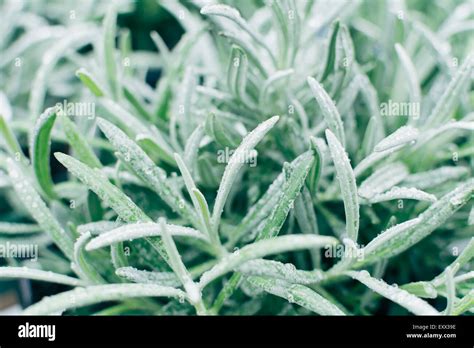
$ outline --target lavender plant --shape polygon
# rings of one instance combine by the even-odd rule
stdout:
[[[41,281],[62,285],[23,311],[27,314],[280,315],[370,315],[379,314],[452,315],[474,313],[474,205],[474,186],[473,1],[300,1],[292,0],[248,1],[160,0],[155,6],[174,18],[185,32],[173,48],[155,31],[148,33],[157,50],[137,50],[132,43],[133,32],[117,25],[117,19],[146,2],[112,1],[86,1],[80,6],[72,2],[1,1],[0,60],[0,197],[0,250],[11,251],[11,246],[38,247],[37,260],[3,255],[0,279],[30,279],[33,292]],[[156,86],[149,78],[159,71]]]

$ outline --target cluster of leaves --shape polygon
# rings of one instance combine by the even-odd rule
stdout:
[[[474,162],[473,63],[474,2],[388,1],[317,1],[275,0],[266,2],[237,0],[229,4],[200,1],[159,0],[159,5],[176,19],[185,31],[178,44],[171,50],[156,31],[149,34],[158,49],[153,52],[132,50],[131,32],[117,27],[117,15],[141,3],[89,1],[77,8],[67,2],[43,7],[37,2],[3,1],[0,10],[4,15],[0,36],[1,118],[0,193],[6,204],[1,213],[0,242],[39,245],[39,261],[7,259],[8,266],[0,267],[0,278],[24,278],[61,284],[74,288],[45,298],[25,309],[30,314],[84,313],[91,314],[307,314],[334,315],[411,313],[425,315],[473,313],[474,307],[474,247],[473,170]],[[381,112],[381,102],[418,105],[421,113],[393,118]],[[65,102],[94,106],[94,115],[71,113],[54,105]],[[156,87],[146,81],[157,70],[160,75]],[[243,158],[257,160],[257,166],[247,166]],[[218,154],[232,153],[224,164]]]

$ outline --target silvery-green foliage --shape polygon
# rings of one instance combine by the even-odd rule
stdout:
[[[0,3],[0,13],[6,14],[0,24],[0,197],[5,204],[0,211],[0,243],[37,244],[39,262],[8,258],[0,263],[0,279],[23,279],[61,284],[71,289],[46,297],[24,310],[28,314],[97,314],[95,304],[101,303],[105,314],[173,314],[176,305],[186,314],[277,314],[287,311],[325,315],[396,314],[436,315],[472,314],[474,310],[473,270],[474,242],[474,119],[472,11],[466,11],[471,0],[431,7],[417,0],[395,8],[391,1],[245,1],[162,0],[149,3],[185,31],[173,47],[160,31],[148,33],[156,51],[133,50],[134,32],[120,26],[120,17],[144,5],[140,0],[88,1],[82,6],[70,3],[7,0]],[[83,109],[62,110],[69,103],[93,107],[93,115]],[[156,86],[149,83],[148,77],[160,71]]]

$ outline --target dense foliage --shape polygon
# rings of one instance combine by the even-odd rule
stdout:
[[[0,115],[0,252],[0,278],[30,278],[34,294],[44,281],[62,285],[50,288],[48,296],[24,309],[29,314],[266,314],[279,315],[466,314],[474,311],[474,237],[474,184],[473,1],[455,1],[237,0],[220,3],[202,0],[118,1],[6,1],[0,1]],[[133,13],[144,16],[143,26],[163,20],[175,26],[166,29],[166,39],[153,30],[145,44],[139,20],[132,21]],[[12,255],[21,246],[38,260]],[[176,46],[170,42],[182,32]],[[133,22],[131,30],[122,25]]]

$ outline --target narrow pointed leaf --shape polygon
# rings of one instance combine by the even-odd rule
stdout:
[[[174,298],[181,297],[185,297],[185,293],[178,289],[156,285],[148,284],[110,284],[106,285],[101,285],[91,286],[83,288],[79,288],[48,297],[43,298],[42,300],[25,309],[23,314],[28,315],[49,315],[61,313],[69,309],[91,305],[103,302],[116,301],[124,300],[129,298],[144,297],[170,297]]]
[[[64,275],[55,273],[49,271],[45,271],[37,269],[32,269],[24,267],[0,267],[0,279],[6,278],[7,279],[28,279],[48,282],[66,285],[71,286],[81,286],[85,284],[82,280]]]
[[[400,288],[389,285],[382,280],[371,277],[367,271],[359,271],[361,272],[350,271],[345,273],[360,282],[375,292],[398,304],[416,315],[439,315],[439,312],[426,302],[419,298]]]
[[[321,85],[312,77],[308,77],[307,81],[310,87],[314,97],[315,97],[320,108],[325,121],[328,127],[335,135],[338,139],[340,143],[344,146],[345,142],[345,136],[342,121],[338,111],[333,101]]]
[[[322,315],[336,315],[341,316],[346,314],[334,304],[306,286],[288,283],[284,281],[262,277],[252,276],[248,278],[249,282],[271,294],[285,299],[291,303],[295,303],[316,313]]]
[[[225,203],[226,200],[230,192],[232,185],[244,163],[240,159],[254,149],[254,148],[271,129],[275,125],[279,118],[279,116],[274,116],[259,125],[243,139],[241,143],[230,158],[223,174],[214,205],[212,216],[212,225],[214,229],[218,228]]]
[[[55,243],[68,258],[72,258],[73,252],[73,241],[71,237],[61,226],[51,212],[20,168],[12,159],[7,159],[7,169],[18,198],[23,203],[25,207],[41,228],[49,235]]]
[[[254,259],[260,258],[272,254],[298,250],[305,249],[320,248],[330,246],[336,244],[337,240],[331,237],[327,237],[311,235],[287,235],[259,241],[244,247],[225,257],[216,265],[210,270],[204,273],[201,278],[200,285],[204,287],[215,279],[236,268],[245,262]]]
[[[35,124],[32,135],[30,146],[30,157],[37,182],[45,194],[52,199],[56,198],[56,194],[54,191],[54,184],[52,180],[50,169],[50,148],[51,142],[50,138],[52,129],[56,119],[56,112],[55,108],[49,108],[39,117]]]
[[[69,143],[75,152],[79,160],[84,163],[93,168],[101,168],[102,165],[90,146],[87,140],[79,131],[74,123],[67,116],[61,115],[59,119]]]
[[[163,232],[158,223],[147,222],[149,223],[139,223],[127,224],[106,232],[102,233],[93,239],[87,244],[86,249],[89,251],[104,247],[119,242],[137,239],[140,238],[156,236],[162,236]],[[169,224],[165,226],[170,235],[188,237],[201,239],[205,239],[204,235],[200,232],[192,228]]]
[[[341,144],[333,133],[328,129],[326,132],[326,136],[331,154],[336,170],[337,175],[341,190],[341,194],[343,199],[346,219],[346,232],[348,237],[357,243],[357,239],[359,227],[359,205],[357,193],[357,188],[354,173],[352,169],[346,152]]]

